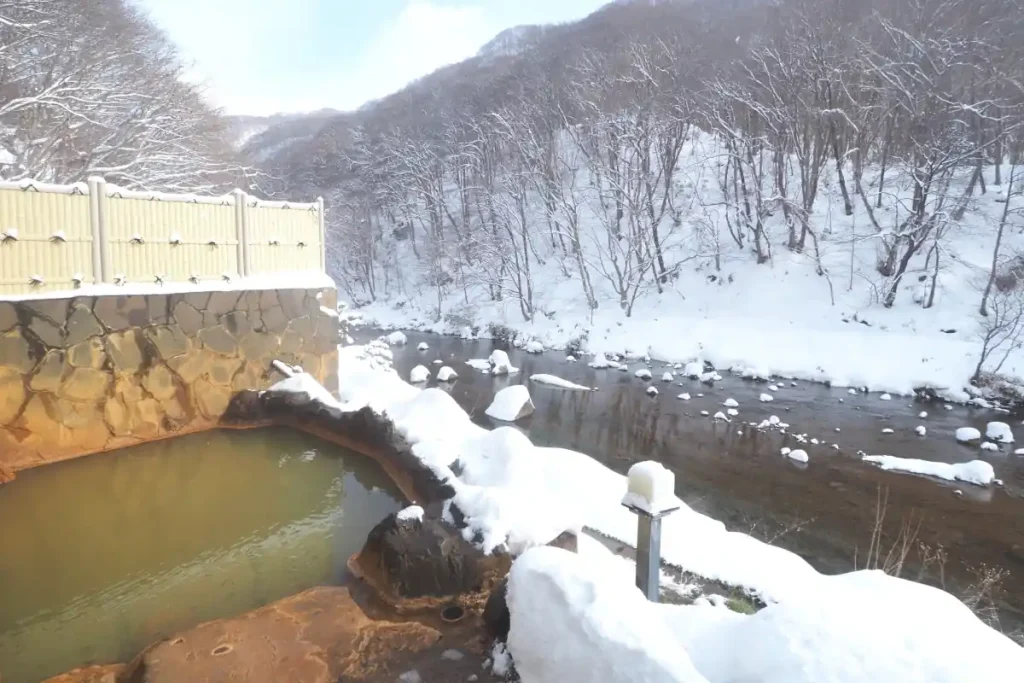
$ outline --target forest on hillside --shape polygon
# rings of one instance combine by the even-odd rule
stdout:
[[[226,138],[226,123],[219,113],[204,102],[201,88],[185,79],[185,66],[171,43],[135,5],[125,0],[0,0],[0,179],[12,181],[27,179],[59,183],[83,182],[89,175],[101,175],[114,184],[128,188],[219,194],[245,181],[246,169]]]
[[[524,33],[517,51],[504,39],[500,49],[439,71],[359,112],[337,117],[296,144],[281,144],[264,166],[282,193],[323,194],[329,200],[333,273],[357,302],[433,293],[439,317],[447,296],[485,292],[492,301],[515,300],[526,321],[537,315],[538,270],[555,264],[593,309],[609,299],[628,314],[636,298],[668,288],[681,271],[697,264],[720,263],[724,250],[768,267],[782,250],[820,258],[823,240],[836,239],[831,223],[856,214],[865,241],[874,244],[872,294],[885,308],[897,303],[908,271],[930,273],[931,290],[916,302],[927,307],[935,303],[935,284],[964,223],[974,219],[992,236],[1021,221],[1022,103],[1024,99],[1024,15],[1018,2],[1003,0],[781,0],[777,2],[628,2],[611,4],[580,22]],[[989,284],[1013,276],[1016,255],[1004,244],[992,261]],[[999,210],[976,212],[977,200],[1001,195]]]

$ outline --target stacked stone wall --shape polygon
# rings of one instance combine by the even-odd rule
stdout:
[[[339,336],[335,289],[272,289],[43,299],[0,302],[0,482],[15,471],[36,465],[217,426],[235,393],[264,388],[283,377],[272,366],[273,359],[301,367],[332,390],[337,387],[337,347]]]

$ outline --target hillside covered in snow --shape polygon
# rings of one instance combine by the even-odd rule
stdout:
[[[437,72],[356,114],[328,121],[315,135],[265,161],[285,192],[324,195],[329,203],[329,269],[352,301],[381,324],[456,332],[504,326],[553,347],[572,344],[594,352],[630,350],[673,361],[701,360],[756,376],[783,375],[905,393],[925,387],[961,400],[1024,375],[1022,265],[1024,217],[1021,117],[1024,20],[1000,1],[934,0],[850,3],[785,1],[779,3],[615,2],[579,22],[530,32],[530,49],[495,49]]]

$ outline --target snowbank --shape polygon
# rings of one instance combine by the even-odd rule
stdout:
[[[560,683],[567,681],[726,683],[753,681],[764,683],[952,683],[1016,681],[1024,661],[1024,650],[984,624],[953,596],[934,588],[868,570],[823,578],[799,595],[748,616],[710,605],[675,605],[650,603],[612,563],[554,548],[534,548],[515,561],[509,576],[508,600],[511,622],[508,645],[523,683]]]
[[[888,455],[868,455],[863,457],[864,461],[873,463],[885,470],[897,471],[930,476],[950,481],[962,481],[984,486],[990,485],[996,477],[992,465],[984,461],[976,460],[959,464],[952,464],[914,459],[901,458]]]
[[[513,422],[523,418],[533,413],[535,408],[529,393],[528,388],[524,385],[513,385],[498,391],[489,407],[485,410],[485,414],[495,419],[508,422]]]
[[[534,446],[527,437],[509,426],[489,432],[475,425],[447,392],[434,388],[420,390],[405,383],[393,370],[371,362],[374,356],[352,346],[339,350],[339,391],[344,409],[354,411],[366,405],[391,418],[396,430],[413,446],[413,453],[456,488],[455,502],[467,519],[466,538],[482,537],[481,546],[488,550],[501,545],[518,550],[547,543],[564,531],[588,527],[617,540],[636,547],[637,517],[620,504],[627,489],[627,479],[586,455],[566,449]],[[819,578],[819,574],[799,556],[741,533],[727,531],[722,523],[696,512],[677,498],[674,502],[680,509],[663,520],[662,554],[665,561],[710,579],[745,588],[768,600],[782,600]],[[456,477],[451,467],[457,460],[462,474]]]
[[[577,384],[553,375],[545,374],[535,374],[530,377],[531,381],[556,387],[565,389],[591,391],[592,388]]]
[[[652,618],[652,609],[638,589],[626,583],[604,563],[591,563],[572,553],[557,548],[535,548],[516,560],[510,573],[507,596],[511,627],[507,643],[522,683],[707,683],[658,617]]]

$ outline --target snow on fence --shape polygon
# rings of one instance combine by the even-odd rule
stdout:
[[[69,290],[92,284],[198,282],[281,272],[325,272],[323,200],[312,203],[274,202],[255,199],[240,190],[218,197],[127,191],[93,177],[87,184],[53,185],[29,181],[14,183],[0,182],[0,296]]]

